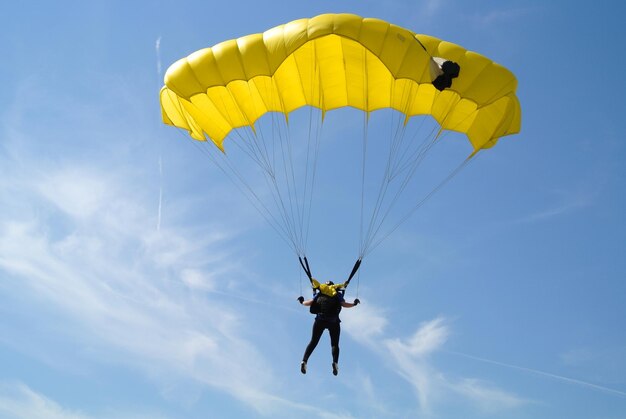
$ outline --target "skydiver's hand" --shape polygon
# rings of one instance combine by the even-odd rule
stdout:
[[[300,296],[296,299],[298,300],[300,304],[303,304],[304,300],[304,297],[302,296]]]
[[[356,306],[356,305],[360,304],[360,300],[357,298],[355,299],[353,304]]]

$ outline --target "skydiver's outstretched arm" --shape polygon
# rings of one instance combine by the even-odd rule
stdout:
[[[312,299],[308,300],[304,300],[304,297],[300,296],[297,300],[303,305],[306,306],[310,306],[312,305],[314,300]]]
[[[349,308],[355,307],[356,305],[360,304],[360,300],[358,299],[359,298],[355,299],[353,303],[351,303],[344,301],[341,304],[342,307]]]

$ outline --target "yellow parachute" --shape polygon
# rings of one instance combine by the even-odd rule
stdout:
[[[211,140],[225,156],[225,139],[238,130],[247,130],[254,138],[263,115],[278,113],[286,121],[295,110],[305,107],[319,110],[322,121],[326,112],[346,106],[360,110],[367,115],[377,110],[392,109],[402,116],[404,127],[416,116],[431,116],[439,127],[432,141],[438,141],[441,132],[455,131],[465,134],[472,147],[471,155],[494,145],[499,138],[519,132],[521,123],[521,108],[516,94],[517,80],[509,70],[485,57],[454,44],[408,30],[382,20],[347,14],[325,14],[313,18],[296,20],[260,33],[226,41],[198,51],[176,62],[167,70],[160,98],[163,122],[188,132],[193,139],[202,141]],[[273,159],[262,155],[253,159],[262,166],[262,173],[272,182],[277,202],[288,195],[290,203],[281,201],[276,205],[279,215],[274,217],[268,208],[271,204],[257,203],[257,207],[293,247],[299,256],[304,256],[305,226],[312,196],[297,197],[298,192],[310,193],[312,187],[294,188],[289,176],[285,176],[287,193],[275,181],[281,171],[268,166]],[[387,222],[386,210],[377,207],[372,213],[379,221],[371,221],[359,254],[359,261],[378,239],[386,237],[379,223]],[[436,85],[439,78],[447,75],[446,63],[458,65],[457,70],[443,86]],[[414,155],[421,159],[421,151],[394,151],[400,160]],[[387,177],[392,180],[398,172],[409,179],[415,169],[411,166]],[[245,184],[239,189],[251,191],[252,202],[259,198],[254,192],[255,186]],[[305,165],[285,164],[285,171]],[[417,204],[405,213],[410,213],[424,201],[417,200]],[[402,160],[396,166],[404,168],[409,164]],[[387,193],[386,185],[375,204]],[[237,174],[232,177],[238,182],[242,177]],[[255,148],[265,153],[264,146]],[[312,178],[307,172],[306,183]],[[297,209],[285,208],[294,204]],[[386,230],[394,231],[397,225]],[[402,182],[399,190],[406,188]],[[407,217],[399,217],[401,223]]]
[[[164,123],[186,129],[196,140],[205,140],[205,134],[221,149],[224,139],[234,128],[253,125],[264,113],[271,112],[288,113],[307,104],[325,111],[350,106],[367,112],[390,107],[408,116],[431,114],[444,129],[466,133],[475,151],[492,146],[498,138],[519,132],[521,120],[520,106],[515,93],[518,81],[511,72],[481,55],[426,35],[417,35],[408,30],[381,20],[346,14],[326,14],[309,19],[300,19],[271,29],[261,34],[255,34],[224,42],[196,52],[176,62],[168,69],[160,96]],[[433,56],[458,63],[461,70],[452,87],[440,92],[431,85]]]

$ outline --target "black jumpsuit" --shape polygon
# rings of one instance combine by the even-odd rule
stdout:
[[[306,362],[317,345],[325,329],[328,329],[330,337],[333,361],[334,363],[338,363],[339,353],[340,324],[339,313],[341,310],[341,304],[344,300],[340,292],[333,297],[328,296],[320,293],[314,299],[319,306],[320,310],[316,317],[313,327],[311,340],[307,346],[302,360]]]

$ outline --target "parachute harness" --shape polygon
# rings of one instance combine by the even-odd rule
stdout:
[[[302,256],[304,257],[299,257],[299,261],[302,268],[307,276],[314,291],[323,292],[322,286],[313,276],[306,256]],[[362,260],[359,258],[355,263],[349,275],[347,280],[343,283],[338,285],[337,288],[345,290],[347,288],[354,276],[357,272],[361,264]],[[358,297],[358,284],[357,286],[357,299]],[[302,286],[301,288],[301,295],[302,293]]]

